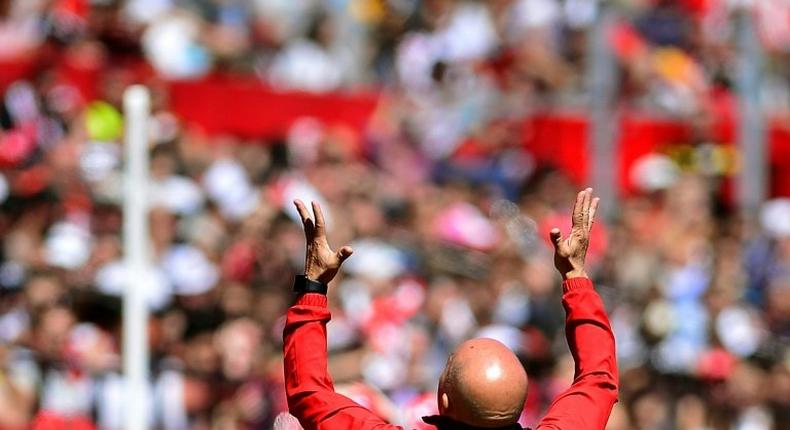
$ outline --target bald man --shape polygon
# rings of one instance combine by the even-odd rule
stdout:
[[[327,307],[327,288],[342,264],[353,252],[347,245],[336,252],[331,249],[326,239],[323,215],[318,203],[312,203],[314,220],[303,203],[296,200],[296,206],[304,225],[307,243],[305,274],[297,277],[294,287],[297,296],[295,304],[288,311],[284,335],[284,361],[287,398],[290,411],[306,430],[385,429],[402,429],[388,423],[350,399],[336,393],[327,371],[326,324],[331,317]],[[555,252],[554,263],[563,278],[563,303],[566,313],[566,336],[575,364],[575,376],[571,387],[556,397],[536,430],[603,430],[617,397],[618,385],[614,337],[601,300],[584,270],[585,257],[598,201],[588,187],[577,195],[572,217],[572,230],[565,239],[555,227],[550,233]],[[518,420],[526,400],[528,379],[524,369],[514,354],[502,344],[492,339],[472,339],[461,344],[451,355],[440,378],[437,394],[439,415],[422,418],[425,422],[441,430],[521,430]]]

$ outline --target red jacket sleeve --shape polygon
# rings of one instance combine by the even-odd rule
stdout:
[[[563,303],[566,313],[566,333],[567,341],[575,362],[575,376],[571,387],[556,398],[551,405],[545,417],[540,422],[536,430],[603,430],[607,423],[612,407],[617,400],[618,382],[614,336],[600,297],[595,291],[591,281],[586,278],[570,278],[563,283]]]
[[[288,311],[284,334],[284,366],[286,390],[289,412],[297,418],[305,430],[398,429],[402,428],[389,424],[371,412],[350,399],[335,392],[332,380],[327,369],[327,337],[326,325],[332,316],[327,308],[327,299],[324,295],[308,293],[301,296]]]

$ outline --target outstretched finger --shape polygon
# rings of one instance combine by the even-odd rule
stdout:
[[[573,211],[572,218],[572,226],[574,229],[579,228],[583,228],[583,208],[584,196],[587,190],[583,190],[578,193],[576,199]]]
[[[551,241],[554,246],[554,247],[556,251],[559,247],[562,240],[561,232],[559,228],[555,227],[555,228],[551,229],[549,233]]]
[[[305,205],[301,200],[297,199],[294,202],[294,203],[302,221],[303,222],[304,222],[310,219],[310,215]]]
[[[343,246],[339,251],[338,249],[337,256],[338,260],[341,264],[349,257],[353,254],[353,249],[349,246]]]
[[[316,201],[311,201],[313,212],[315,216],[315,221],[316,233],[319,237],[325,234],[325,222],[321,207]]]
[[[309,213],[305,205],[301,200],[297,199],[298,200],[294,200],[294,204],[297,210],[304,225],[306,233],[310,234],[313,226],[313,223]]]
[[[587,187],[584,191],[584,196],[582,206],[582,225],[585,230],[588,229],[589,223],[589,214],[591,203],[592,189]]]
[[[601,198],[595,197],[592,201],[589,212],[588,226],[587,229],[589,232],[592,228],[594,223],[594,218]]]

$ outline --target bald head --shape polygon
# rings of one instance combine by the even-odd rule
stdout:
[[[440,380],[438,391],[439,410],[441,415],[472,426],[487,428],[502,427],[516,423],[523,408],[527,392],[527,375],[514,353],[501,343],[492,339],[479,338],[467,341],[461,344],[449,358]]]

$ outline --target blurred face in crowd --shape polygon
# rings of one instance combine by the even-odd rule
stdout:
[[[64,353],[69,333],[75,322],[75,316],[70,309],[60,306],[53,306],[42,311],[39,315],[39,320],[34,327],[34,341],[37,348],[45,357],[55,358],[59,357]]]
[[[55,305],[60,299],[64,291],[64,287],[55,275],[40,275],[34,277],[26,284],[25,289],[26,298],[30,307],[34,309],[46,309]]]

